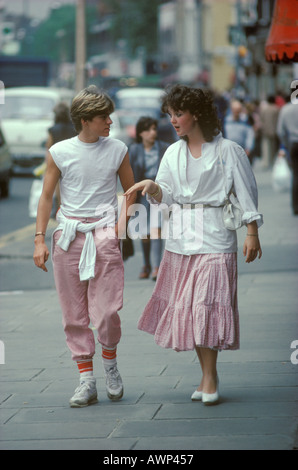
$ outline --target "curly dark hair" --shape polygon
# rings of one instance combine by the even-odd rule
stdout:
[[[213,96],[212,92],[198,88],[194,88],[187,86],[178,84],[167,90],[165,96],[163,97],[161,110],[166,114],[171,107],[174,111],[188,111],[197,118],[199,126],[206,141],[210,143],[217,134],[221,131],[221,124],[217,114],[217,109],[213,101]],[[183,136],[182,139],[187,140],[187,136]]]

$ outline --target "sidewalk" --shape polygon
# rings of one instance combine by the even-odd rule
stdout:
[[[155,344],[152,336],[137,330],[137,321],[152,291],[153,281],[136,281],[141,263],[140,252],[127,261],[124,306],[121,312],[123,336],[118,349],[118,363],[124,383],[124,396],[121,402],[111,403],[106,395],[99,347],[95,362],[99,399],[98,404],[82,409],[69,408],[68,401],[78,383],[78,374],[65,343],[60,310],[55,289],[20,291],[0,292],[1,310],[1,339],[5,347],[5,364],[0,364],[0,449],[7,450],[85,450],[89,449],[112,451],[165,450],[174,451],[259,449],[266,450],[290,450],[298,447],[297,429],[298,421],[298,364],[292,364],[291,359],[298,357],[291,345],[298,337],[297,318],[298,218],[292,216],[289,193],[276,193],[272,190],[270,171],[262,172],[257,163],[255,170],[259,188],[259,206],[264,215],[265,224],[260,230],[263,253],[263,259],[245,266],[241,251],[245,229],[239,233],[239,301],[241,336],[241,350],[219,353],[220,402],[219,406],[209,407],[191,401],[190,397],[200,380],[199,366],[194,352],[180,353],[162,349]],[[32,241],[25,239],[14,244],[18,251],[32,256]],[[0,254],[13,248],[8,239],[6,244],[0,242]]]

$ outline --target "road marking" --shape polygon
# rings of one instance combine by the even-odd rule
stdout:
[[[9,233],[0,237],[0,248],[2,248],[11,243],[19,242],[23,240],[28,237],[33,238],[34,236],[35,231],[36,227],[36,223],[33,223],[22,228]],[[55,220],[51,219],[50,220],[48,225],[48,229],[53,229],[57,226],[57,222]]]
[[[0,292],[0,296],[19,295],[25,294],[23,293],[26,291],[20,290],[16,290],[14,291],[4,291]]]

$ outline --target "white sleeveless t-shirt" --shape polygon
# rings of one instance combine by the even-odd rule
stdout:
[[[76,217],[99,217],[104,209],[112,206],[117,214],[118,205],[117,196],[117,173],[122,162],[128,150],[126,145],[119,140],[108,137],[100,137],[96,143],[83,143],[77,136],[54,144],[49,150],[55,163],[61,172],[60,184],[61,206],[61,210],[65,216]]]

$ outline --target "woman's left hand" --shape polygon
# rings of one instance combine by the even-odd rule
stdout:
[[[157,191],[156,190],[157,186],[158,187],[154,181],[147,179],[146,179],[135,184],[124,193],[124,196],[128,197],[128,198],[133,194],[139,191],[143,191],[142,192],[143,197],[146,193],[151,194],[152,194]]]
[[[262,255],[262,251],[259,239],[257,235],[255,236],[251,236],[247,235],[244,242],[243,249],[243,255],[246,256],[246,263],[249,263],[253,261],[258,257],[260,259]]]

